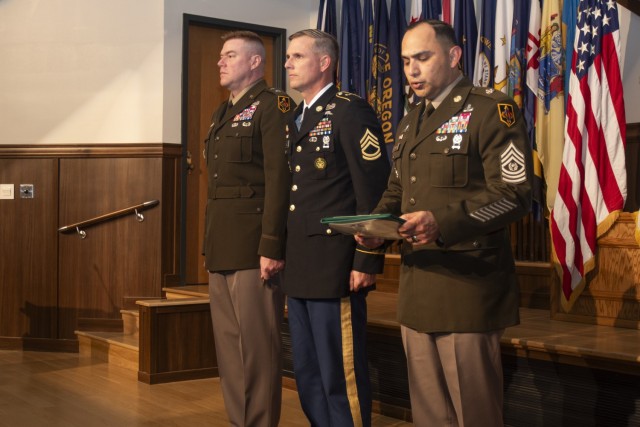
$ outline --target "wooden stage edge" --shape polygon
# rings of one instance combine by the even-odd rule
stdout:
[[[501,341],[503,354],[514,356],[617,372],[625,374],[640,375],[640,330],[557,320],[552,319],[549,310],[520,307],[521,324],[506,329]],[[396,319],[397,293],[376,291],[371,291],[367,298],[368,304],[368,325],[380,332],[385,330],[391,335],[399,335],[400,326]],[[208,287],[195,285],[176,288],[165,288],[166,293],[174,290],[192,297],[208,297]]]

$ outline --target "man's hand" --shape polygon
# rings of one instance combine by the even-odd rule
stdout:
[[[414,245],[422,245],[434,242],[440,237],[440,233],[438,225],[431,211],[419,211],[402,215],[401,218],[405,219],[405,221],[398,230],[401,236]]]
[[[357,291],[363,288],[373,285],[375,282],[376,275],[352,270],[350,277],[350,291]]]
[[[354,237],[357,243],[369,249],[375,249],[379,247],[384,243],[384,239],[373,237],[366,237],[359,235],[355,234]]]
[[[276,260],[260,256],[260,265],[261,279],[266,281],[284,269],[285,261],[283,260]]]

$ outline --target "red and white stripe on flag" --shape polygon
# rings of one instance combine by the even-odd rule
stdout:
[[[557,193],[551,216],[551,235],[556,265],[561,278],[564,308],[569,310],[585,286],[585,276],[595,265],[597,238],[607,231],[624,207],[627,189],[625,162],[626,124],[620,66],[619,22],[616,1],[581,0],[579,4],[574,52],[566,111],[564,152]]]
[[[420,20],[423,18],[422,1],[423,0],[413,0],[411,1],[410,10],[410,17],[409,24],[411,24]]]

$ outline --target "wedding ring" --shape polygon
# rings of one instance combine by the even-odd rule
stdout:
[[[411,237],[413,242],[415,243],[418,242],[418,239],[416,235],[414,235]]]

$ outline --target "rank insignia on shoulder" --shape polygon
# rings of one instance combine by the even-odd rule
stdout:
[[[367,129],[364,134],[360,141],[361,150],[362,154],[364,160],[371,161],[378,159],[381,155],[381,150],[380,143],[377,137],[368,129]]]
[[[289,96],[279,95],[277,100],[278,102],[278,106],[279,110],[283,113],[290,111],[290,100]]]
[[[508,146],[500,155],[501,163],[502,180],[507,183],[512,184],[518,184],[523,183],[526,179],[525,156],[514,144],[511,140]]]
[[[498,103],[497,105],[499,117],[500,121],[504,123],[508,127],[510,127],[516,123],[515,113],[513,107],[511,104]]]

